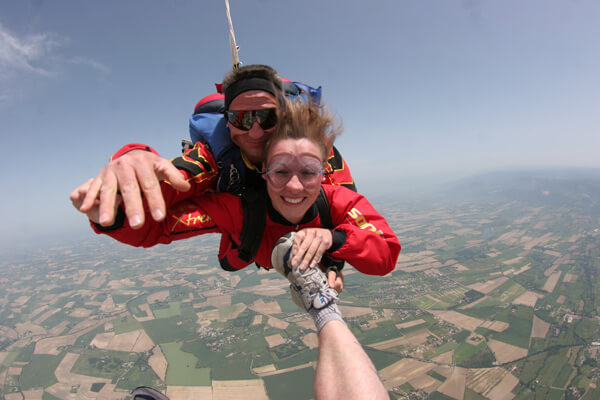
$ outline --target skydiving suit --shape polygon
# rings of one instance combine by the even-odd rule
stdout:
[[[165,243],[208,233],[222,233],[219,255],[220,263],[230,266],[230,270],[238,270],[250,264],[241,260],[237,253],[242,226],[243,211],[241,198],[228,193],[209,193],[182,201],[172,202],[179,197],[168,183],[162,181],[161,185],[168,209],[166,218],[160,223],[148,219],[141,229],[134,230],[130,228],[126,219],[121,217],[118,225],[106,229],[92,223],[96,233],[105,233],[117,240],[130,245],[148,247],[161,243]],[[394,269],[401,247],[399,241],[385,220],[363,196],[346,188],[332,185],[322,185],[329,204],[331,219],[334,227],[332,231],[333,243],[326,256],[344,260],[363,273],[371,275],[385,275]],[[271,268],[271,251],[278,239],[286,233],[310,227],[321,228],[320,218],[315,203],[307,212],[300,224],[293,224],[285,220],[272,206],[267,199],[267,219],[263,237],[254,261],[266,268]]]

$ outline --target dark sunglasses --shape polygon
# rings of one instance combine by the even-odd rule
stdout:
[[[230,110],[225,111],[226,118],[229,123],[236,128],[246,131],[250,130],[255,122],[258,122],[261,128],[265,130],[272,128],[277,124],[277,114],[275,108],[269,108],[270,109],[236,111]]]

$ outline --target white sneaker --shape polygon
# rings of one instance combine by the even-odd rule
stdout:
[[[271,262],[275,270],[287,278],[290,282],[290,290],[294,303],[306,311],[313,309],[320,309],[337,300],[338,295],[336,291],[328,286],[327,279],[321,270],[317,267],[312,268],[308,267],[301,271],[298,267],[292,268],[290,263],[291,261],[291,251],[294,240],[295,232],[291,232],[280,238],[273,249],[271,257]]]

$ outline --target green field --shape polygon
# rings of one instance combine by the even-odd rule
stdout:
[[[166,384],[180,386],[211,386],[210,368],[195,368],[198,360],[193,354],[185,352],[181,350],[181,343],[165,343],[160,345],[162,351],[168,361],[168,365],[166,377]]]
[[[127,316],[114,319],[113,322],[114,331],[116,335],[142,329],[142,325],[136,320],[130,316]]]
[[[57,356],[40,354],[36,355],[32,355],[31,360],[28,364],[23,367],[20,379],[20,384],[22,389],[25,390],[37,388],[46,388],[58,382],[54,373],[60,362],[64,358],[64,353]]]
[[[270,399],[310,399],[314,396],[313,391],[314,369],[310,367],[287,373],[264,377],[265,386]]]
[[[169,302],[167,307],[163,307],[157,308],[154,304],[150,306],[155,318],[160,319],[178,316],[182,313],[180,308],[181,302]]]

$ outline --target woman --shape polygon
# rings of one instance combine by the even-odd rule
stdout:
[[[271,268],[271,250],[280,237],[291,231],[299,232],[295,237],[292,264],[313,267],[325,256],[346,261],[365,274],[384,275],[393,270],[400,250],[400,243],[385,220],[362,195],[340,186],[322,185],[328,155],[335,138],[339,133],[327,111],[323,107],[289,102],[279,116],[277,126],[266,144],[263,166],[263,174],[268,192],[267,221],[261,244],[254,261],[266,268]],[[132,229],[123,217],[119,226],[106,229],[97,224],[97,213],[93,210],[88,213],[96,232],[106,234],[124,243],[146,247],[207,233],[223,233],[218,258],[232,269],[240,269],[250,264],[237,258],[243,219],[242,202],[240,198],[227,193],[210,193],[171,205],[163,222],[148,221],[139,229]],[[315,202],[322,187],[327,198],[333,229],[323,229]],[[84,184],[80,191],[85,194]]]

